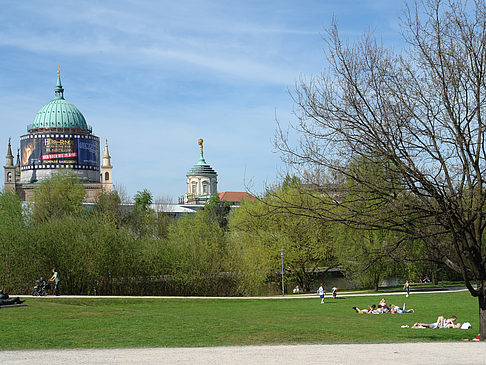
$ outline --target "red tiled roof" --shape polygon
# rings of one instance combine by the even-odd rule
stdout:
[[[219,196],[220,201],[236,202],[240,202],[248,197],[251,201],[255,201],[256,199],[254,196],[246,192],[222,192],[218,194]]]

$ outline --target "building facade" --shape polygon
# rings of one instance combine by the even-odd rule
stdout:
[[[64,99],[64,90],[61,83],[60,72],[58,71],[56,86],[54,90],[55,98],[43,106],[34,117],[33,123],[27,126],[27,134],[20,136],[20,147],[17,154],[17,160],[14,166],[10,139],[4,168],[5,176],[4,191],[15,191],[24,201],[32,201],[35,189],[40,183],[59,171],[66,170],[72,171],[74,175],[80,179],[86,191],[85,202],[94,202],[99,194],[103,191],[112,191],[113,187],[111,157],[108,151],[108,143],[105,138],[105,144],[102,164],[100,166],[100,138],[92,133],[92,127],[88,125],[82,113],[72,104]]]

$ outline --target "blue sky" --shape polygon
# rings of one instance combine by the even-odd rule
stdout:
[[[289,93],[300,76],[317,74],[326,68],[322,35],[335,16],[342,36],[351,40],[357,40],[363,31],[370,29],[388,45],[397,45],[400,41],[399,16],[404,3],[392,0],[232,1],[144,1],[108,0],[87,2],[27,0],[23,1],[0,1],[0,145],[6,153],[9,136],[15,148],[40,108],[54,97],[57,68],[60,64],[65,97],[81,111],[97,136],[108,139],[112,158],[114,182],[131,197],[138,191],[147,188],[156,199],[176,201],[186,191],[185,174],[199,159],[198,139],[203,137],[206,162],[218,172],[219,191],[261,191],[265,185],[274,182],[285,168],[272,145],[276,115],[283,124],[293,120],[293,104]]]

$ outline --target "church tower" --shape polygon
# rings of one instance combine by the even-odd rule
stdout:
[[[9,137],[8,149],[6,157],[6,163],[4,167],[5,176],[4,185],[5,191],[10,191],[15,192],[16,170],[16,168],[13,163],[14,156],[12,155],[11,144],[11,140]]]
[[[101,167],[101,176],[102,188],[103,192],[112,192],[113,190],[112,171],[113,167],[111,164],[111,156],[109,155],[107,139],[105,137],[105,144],[103,157],[103,161]]]
[[[189,171],[186,175],[187,179],[187,191],[183,199],[183,204],[205,204],[210,199],[212,195],[217,194],[217,174],[205,160],[203,152],[203,139],[199,139],[198,143],[200,147],[200,159]]]

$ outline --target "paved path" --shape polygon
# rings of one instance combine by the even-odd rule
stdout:
[[[486,361],[486,342],[465,342],[463,343],[427,343],[395,344],[307,345],[283,346],[212,347],[194,348],[157,348],[121,349],[54,350],[34,351],[6,351],[0,352],[0,362],[8,365],[25,364],[146,364],[233,364],[238,365],[271,364],[361,364],[365,365],[416,364],[479,364],[484,365]]]
[[[217,299],[236,300],[257,300],[284,300],[310,298],[315,298],[320,297],[316,294],[288,294],[284,296],[269,296],[247,297],[225,297],[215,296],[211,297],[205,296],[108,296],[68,295],[54,296],[50,295],[42,297],[33,297],[30,295],[10,295],[10,297],[21,297],[22,299],[35,298],[43,299],[44,298],[52,299],[73,298],[81,298],[92,299],[101,298],[105,299],[109,298],[128,299],[206,299],[213,300]],[[378,293],[370,292],[339,292],[337,297],[379,296],[393,296],[398,295],[405,296],[405,292],[401,291],[396,292],[382,292]],[[442,290],[421,291],[412,291],[410,295],[425,294],[441,294],[455,292],[467,291],[467,289],[461,287],[461,288],[446,289]],[[331,297],[331,293],[326,292],[326,298]]]

